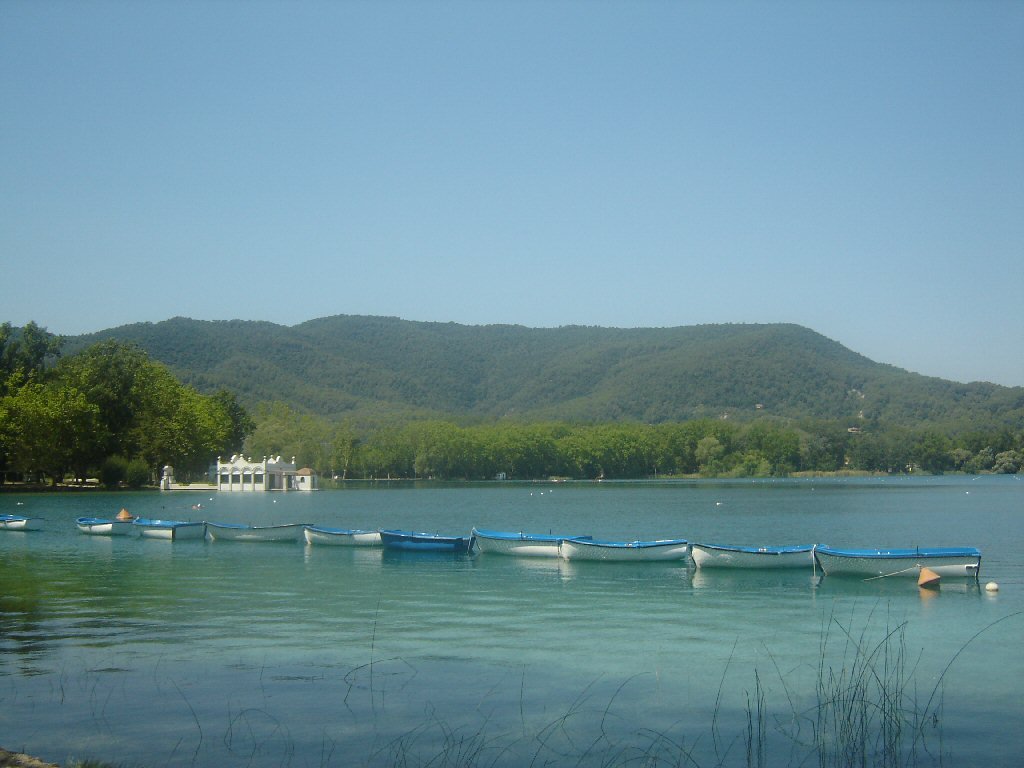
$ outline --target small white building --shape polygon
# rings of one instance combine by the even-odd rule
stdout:
[[[280,456],[268,458],[258,461],[239,455],[233,455],[230,460],[224,461],[219,457],[217,463],[217,490],[249,492],[266,491],[287,491],[291,490],[310,491],[317,489],[317,477],[311,469],[307,468],[298,469],[293,456],[292,462],[283,462]]]

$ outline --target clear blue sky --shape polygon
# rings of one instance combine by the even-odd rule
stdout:
[[[288,325],[335,314],[364,314],[472,324],[647,326],[787,322],[805,325],[875,360],[943,378],[1024,386],[1024,2],[292,2],[64,2],[0,0],[0,321],[36,322],[56,333],[75,334],[168,317],[265,320]]]

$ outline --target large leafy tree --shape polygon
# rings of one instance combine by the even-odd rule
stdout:
[[[329,462],[329,469],[331,476],[339,476],[343,479],[347,478],[348,474],[356,459],[360,441],[359,435],[351,423],[346,421],[336,427],[333,432],[331,442],[331,452]]]
[[[0,325],[0,399],[11,393],[16,393],[29,382],[42,381],[47,365],[59,356],[63,339],[50,333],[31,321],[21,328],[16,328],[8,321]],[[0,411],[0,485],[5,480],[9,457],[13,448],[5,435],[13,431],[14,425],[9,423]]]
[[[76,355],[62,359],[55,370],[61,380],[83,392],[89,401],[97,405],[107,437],[106,455],[134,456],[138,454],[136,419],[143,373],[151,364],[145,352],[135,346],[110,340],[98,343]]]
[[[325,472],[332,463],[335,451],[333,430],[330,423],[307,414],[301,413],[282,403],[276,402],[259,407],[255,420],[258,426],[250,432],[244,442],[244,453],[254,458],[280,456],[288,462],[294,457],[299,464],[316,467]],[[239,444],[231,452],[237,451],[243,445]]]
[[[32,322],[19,329],[6,322],[0,325],[0,471],[9,467],[27,474],[43,473],[57,481],[72,469],[78,478],[98,469],[110,457],[145,461],[152,471],[169,462],[180,468],[179,476],[203,470],[214,456],[238,446],[255,426],[245,410],[227,390],[208,397],[178,382],[166,366],[152,361],[141,348],[112,340],[101,342],[51,365],[60,353],[61,339]]]
[[[99,455],[104,435],[98,407],[87,400],[83,393],[73,388],[56,383],[46,385],[29,382],[14,393],[0,399],[0,428],[13,468],[28,475],[45,474],[56,484],[69,470],[75,470],[78,477],[83,477],[90,461]]]
[[[179,475],[202,471],[212,458],[228,449],[234,441],[239,442],[253,425],[243,408],[226,391],[207,397],[178,382],[167,367],[152,361],[139,347],[107,340],[97,344],[72,357],[64,358],[57,367],[57,374],[62,382],[79,390],[98,408],[102,434],[106,437],[102,455],[144,459],[154,471],[164,464],[170,463],[180,470]]]
[[[244,407],[239,403],[235,394],[225,389],[221,389],[211,396],[211,400],[222,409],[229,422],[229,427],[222,444],[217,447],[217,453],[222,454],[227,454],[240,448],[248,435],[252,433],[255,428],[255,422]]]
[[[135,408],[134,417],[128,431],[126,443],[132,447],[133,455],[140,456],[152,468],[168,463],[173,464],[180,473],[201,472],[226,443],[232,428],[232,422],[223,404],[212,398],[202,396],[192,388],[181,385],[165,366],[151,364],[142,369],[133,386]]]
[[[33,322],[28,323],[20,329],[14,328],[10,322],[5,322],[0,327],[0,396],[27,380],[39,377],[49,363],[59,356],[63,341],[60,337],[50,333]]]

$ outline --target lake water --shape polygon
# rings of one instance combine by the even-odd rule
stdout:
[[[0,746],[58,762],[91,757],[129,766],[654,765],[839,765],[854,760],[862,746],[869,766],[878,739],[894,744],[902,765],[1019,766],[1024,747],[1024,481],[1016,477],[961,477],[710,482],[451,485],[413,484],[300,494],[132,493],[2,494],[0,512],[43,516],[45,531],[0,533]],[[976,546],[982,550],[981,584],[945,582],[937,592],[919,590],[913,580],[821,578],[816,572],[701,572],[676,564],[568,563],[496,556],[411,556],[338,547],[93,537],[79,534],[72,521],[82,515],[112,516],[122,505],[139,516],[257,523],[310,522],[341,527],[389,527],[467,535],[471,527],[630,540],[674,537],[738,544],[826,543],[845,547]],[[816,752],[816,741],[840,753]]]

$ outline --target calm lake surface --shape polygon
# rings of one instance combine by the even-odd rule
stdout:
[[[368,486],[313,494],[101,493],[0,495],[0,512],[45,517],[45,531],[0,533],[0,746],[59,762],[92,757],[127,766],[654,765],[817,765],[844,762],[815,752],[815,728],[832,734],[855,717],[835,695],[869,678],[887,685],[888,695],[868,686],[868,718],[882,719],[874,704],[894,699],[910,724],[890,735],[904,755],[902,765],[1019,766],[1024,744],[1024,482],[1019,477],[956,477],[769,481]],[[109,538],[81,535],[73,520],[82,515],[113,516],[122,505],[139,516],[255,523],[311,522],[336,527],[397,528],[467,535],[472,527],[626,540],[680,537],[696,541],[758,545],[816,543],[853,547],[976,546],[982,550],[981,584],[944,582],[938,592],[921,591],[912,580],[822,578],[816,572],[701,572],[676,564],[569,563],[497,556],[412,556],[325,546]]]

